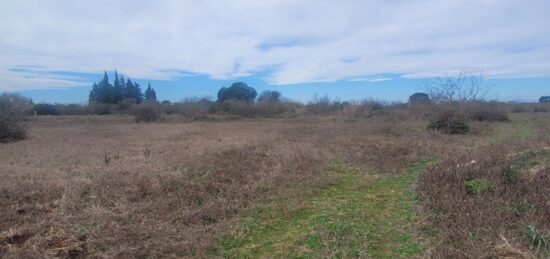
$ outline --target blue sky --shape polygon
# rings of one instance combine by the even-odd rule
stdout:
[[[462,71],[483,72],[493,85],[491,97],[506,101],[513,100],[535,101],[540,95],[550,95],[550,0],[419,0],[415,1],[405,0],[273,0],[269,1],[239,0],[230,1],[122,0],[71,1],[67,0],[0,0],[0,87],[0,91],[20,92],[39,102],[84,103],[92,82],[100,80],[103,70],[115,69],[145,85],[149,80],[157,90],[159,98],[175,101],[191,96],[215,96],[218,89],[235,81],[245,81],[260,91],[266,89],[278,90],[291,99],[307,101],[315,94],[350,99],[374,98],[390,101],[403,101],[411,94],[422,89],[422,80],[443,75],[453,75]]]

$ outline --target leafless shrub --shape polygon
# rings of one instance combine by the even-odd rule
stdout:
[[[345,103],[340,101],[336,99],[332,99],[326,95],[319,98],[316,94],[313,98],[313,100],[309,102],[306,106],[306,110],[310,113],[317,115],[328,114],[333,113],[342,109],[346,106],[350,104],[349,103]]]
[[[356,104],[346,105],[346,109],[352,110],[355,117],[362,117],[367,118],[381,112],[385,108],[383,104],[375,100],[367,99]]]
[[[158,104],[150,102],[144,102],[134,107],[133,112],[134,117],[136,122],[153,122],[157,121],[161,119],[160,109],[158,105]]]
[[[466,115],[470,120],[481,121],[499,121],[504,122],[509,121],[509,118],[507,110],[502,104],[494,102],[489,102],[477,101],[475,102],[469,102],[464,104],[463,110]]]
[[[425,90],[429,94],[432,101],[451,103],[458,103],[470,101],[481,101],[488,97],[490,90],[492,86],[484,83],[485,79],[482,73],[476,75],[476,74],[468,72],[462,72],[455,76],[448,75],[429,80],[423,82]]]
[[[25,138],[26,134],[26,128],[22,122],[23,118],[30,112],[32,105],[30,100],[19,95],[15,94],[9,94],[5,93],[0,96],[0,142],[4,142],[14,140],[20,140]]]
[[[533,111],[536,112],[550,112],[550,104],[548,103],[542,103],[534,105]]]
[[[214,110],[217,113],[233,115],[250,118],[259,117],[265,117],[269,118],[274,117],[285,114],[289,116],[295,115],[296,104],[289,102],[282,101],[280,102],[263,102],[257,103],[247,102],[235,100],[228,100],[221,103],[217,104]]]
[[[215,103],[207,98],[187,98],[179,102],[169,105],[163,105],[164,111],[169,114],[174,113],[182,115],[192,119],[207,115],[212,109]]]
[[[533,111],[532,107],[529,106],[531,105],[524,103],[509,103],[508,106],[510,112],[513,113],[522,113],[529,112]]]
[[[115,110],[116,109],[115,105],[110,104],[96,103],[90,103],[88,106],[89,109],[91,114],[102,115],[107,115],[112,114]]]

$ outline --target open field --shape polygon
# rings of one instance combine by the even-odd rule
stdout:
[[[351,120],[340,116],[310,116],[281,119],[244,119],[224,121],[188,122],[167,121],[151,124],[137,124],[128,116],[42,116],[29,118],[29,139],[0,146],[0,257],[183,257],[372,257],[376,258],[417,257],[546,257],[550,249],[550,113],[514,113],[511,122],[473,122],[472,133],[465,135],[448,135],[426,130],[427,120],[396,114],[389,114]]]

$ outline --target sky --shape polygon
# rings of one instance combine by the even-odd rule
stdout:
[[[422,82],[438,76],[455,74],[465,71],[484,74],[487,83],[493,85],[490,98],[508,101],[535,101],[542,95],[550,95],[550,3],[546,0],[300,0],[155,0],[0,0],[0,91],[18,92],[40,102],[85,103],[92,83],[100,80],[106,69],[111,76],[114,69],[144,86],[150,81],[160,99],[175,101],[192,96],[215,97],[218,89],[237,81],[243,81],[259,90],[277,90],[290,99],[307,102],[314,95],[327,95],[344,99],[372,98],[389,101],[403,101],[414,92],[422,91]]]

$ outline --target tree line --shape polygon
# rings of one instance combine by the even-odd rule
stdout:
[[[112,85],[105,70],[103,79],[93,84],[92,89],[89,95],[89,103],[113,104],[117,104],[123,101],[130,103],[138,104],[145,100],[155,102],[157,101],[156,93],[149,83],[147,88],[143,94],[141,88],[137,82],[133,82],[130,78],[125,79],[122,75],[119,76],[115,69],[115,79]]]

